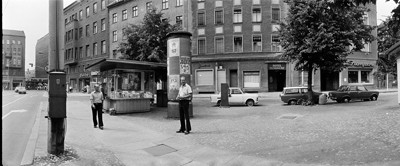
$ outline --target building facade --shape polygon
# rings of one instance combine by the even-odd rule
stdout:
[[[63,50],[64,52],[65,70],[67,74],[67,85],[72,87],[74,91],[81,91],[85,86],[90,85],[95,82],[97,82],[97,76],[98,72],[92,72],[85,70],[85,67],[99,60],[109,56],[109,40],[108,35],[109,31],[108,12],[107,6],[108,6],[110,0],[79,0],[81,1],[76,1],[64,8],[64,21],[65,25],[64,42],[65,42]]]
[[[2,77],[3,75],[2,83],[3,89],[12,90],[16,87],[20,85],[25,86],[25,36],[24,31],[12,30],[3,29],[2,32],[2,71]]]
[[[307,86],[307,72],[297,71],[294,70],[294,64],[289,63],[279,58],[283,51],[279,43],[280,41],[278,35],[279,22],[283,20],[287,15],[288,7],[282,0],[273,0],[269,1],[255,0],[217,0],[213,1],[197,0],[192,0],[193,29],[192,46],[192,82],[194,93],[215,93],[220,92],[220,83],[226,83],[231,87],[239,87],[248,92],[261,92],[282,91],[284,87],[297,86]],[[362,52],[357,52],[347,57],[352,62],[350,66],[341,72],[335,73],[317,70],[313,77],[313,85],[314,89],[320,91],[333,90],[344,84],[363,84],[367,86],[374,86],[373,72],[377,69],[376,65],[377,55],[377,42],[375,41],[366,45]],[[371,10],[365,16],[365,24],[376,25],[376,5],[369,6]],[[376,30],[372,34],[376,37]]]
[[[46,35],[39,39],[36,44],[35,51],[35,63],[34,68],[35,74],[33,79],[37,79],[39,81],[47,82],[48,76],[48,72],[47,74],[46,68],[48,68],[48,64],[49,58],[48,60],[49,52],[49,34],[46,34]]]
[[[130,24],[140,25],[143,20],[145,14],[154,7],[158,11],[162,12],[164,18],[168,18],[171,24],[181,24],[182,30],[188,31],[191,30],[191,14],[189,14],[191,11],[191,1],[185,0],[122,0],[118,0],[120,1],[115,1],[108,6],[109,12],[110,34],[109,32],[110,48],[110,54],[109,58],[116,59],[122,56],[120,52],[117,51],[120,42],[126,40],[126,38],[123,34],[123,30]]]

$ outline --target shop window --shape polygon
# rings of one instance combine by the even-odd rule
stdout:
[[[370,71],[361,71],[361,83],[370,83],[370,77],[369,79]]]
[[[197,70],[196,73],[196,84],[197,86],[206,85],[213,85],[214,81],[214,79],[213,70]]]
[[[126,73],[128,72],[122,72],[118,78],[118,89],[124,90],[127,91],[140,91],[142,90],[142,86],[141,82],[142,78],[142,72],[132,72]]]
[[[244,86],[245,88],[254,87],[260,87],[260,72],[258,71],[244,71],[243,74]]]
[[[348,71],[348,83],[358,83],[358,71]]]

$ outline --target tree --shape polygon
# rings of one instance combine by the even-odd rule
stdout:
[[[163,19],[163,13],[159,12],[154,8],[145,14],[143,21],[140,25],[131,24],[127,26],[123,32],[124,35],[127,36],[127,40],[120,43],[118,51],[120,51],[123,55],[122,59],[128,59],[141,61],[158,62],[166,63],[167,57],[167,34],[171,32],[179,29],[179,25],[170,25],[168,19]]]
[[[374,40],[374,36],[370,32],[375,28],[364,24],[363,19],[364,12],[367,11],[367,8],[354,5],[344,7],[324,0],[288,0],[287,2],[290,7],[287,19],[281,23],[281,28],[279,31],[281,41],[280,43],[285,51],[281,56],[290,62],[295,62],[295,70],[303,70],[308,71],[308,103],[314,104],[313,100],[312,81],[313,70],[320,69],[335,71],[340,71],[346,67],[347,58],[346,57],[354,51],[358,51],[362,49],[365,42],[370,42]],[[353,45],[355,49],[348,49]]]

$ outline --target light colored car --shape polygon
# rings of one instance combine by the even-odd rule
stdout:
[[[15,88],[15,92],[21,94],[26,94],[26,88],[24,87],[20,86]]]
[[[244,93],[243,90],[237,87],[230,87],[229,90],[229,94],[228,102],[229,100],[229,105],[245,105],[250,106],[250,107],[258,104],[259,95],[256,93]],[[219,106],[221,102],[221,93],[217,94],[215,94],[210,96],[211,98],[211,103]]]
[[[284,103],[288,103],[288,105],[292,105],[301,104],[301,102],[306,101],[308,97],[308,88],[306,87],[285,87],[280,95],[279,95],[281,99]],[[318,103],[319,97],[322,93],[313,91],[313,95],[314,103]]]

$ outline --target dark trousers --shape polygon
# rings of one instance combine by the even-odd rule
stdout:
[[[94,103],[95,108],[94,106],[94,108],[92,107],[91,106],[92,110],[93,122],[96,127],[98,123],[97,122],[97,117],[98,115],[99,125],[99,126],[103,126],[102,114],[103,104],[101,103]]]
[[[180,122],[181,126],[180,131],[185,131],[185,130],[189,132],[191,131],[190,119],[189,118],[189,100],[180,100],[179,103]],[[186,121],[186,126],[185,123],[185,119]]]

